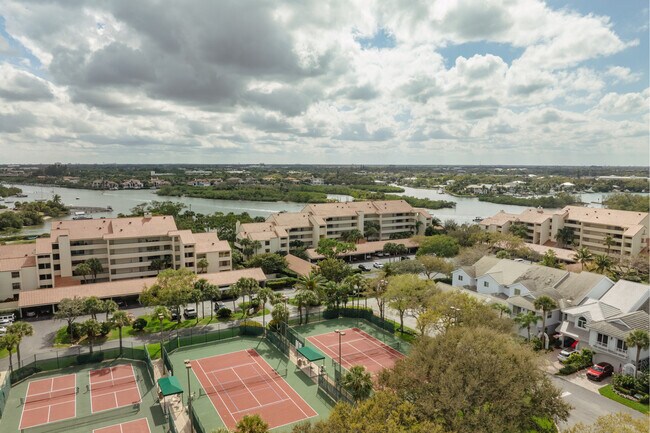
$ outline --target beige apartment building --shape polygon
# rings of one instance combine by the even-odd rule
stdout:
[[[231,270],[232,266],[230,246],[227,241],[220,241],[215,233],[193,233],[189,230],[178,230],[172,216],[148,216],[132,218],[53,221],[50,238],[40,238],[33,244],[0,246],[0,301],[17,300],[21,291],[77,285],[86,282],[83,277],[75,274],[75,267],[91,258],[99,259],[104,271],[97,275],[97,282],[101,282],[153,277],[157,276],[156,264],[161,262],[176,269],[183,267],[198,273],[213,273]],[[207,259],[208,267],[202,269],[197,265],[201,259]],[[88,283],[93,276],[86,276]]]
[[[482,220],[479,224],[483,229],[492,232],[507,233],[513,224],[520,223],[526,226],[527,232],[525,242],[540,245],[555,246],[558,230],[567,227],[572,229],[574,235],[573,246],[578,247],[586,247],[593,253],[599,254],[608,253],[613,256],[635,256],[648,250],[649,224],[648,213],[607,209],[603,208],[592,208],[573,206],[568,206],[560,210],[547,211],[540,208],[536,209],[528,209],[517,215],[501,211],[497,214]],[[611,236],[611,245],[607,245],[606,239]]]
[[[272,214],[264,223],[255,223],[237,224],[237,240],[247,239],[260,242],[261,246],[257,252],[264,253],[283,251],[288,253],[292,242],[301,241],[307,249],[316,247],[320,239],[326,238],[339,239],[344,233],[354,230],[364,233],[366,222],[377,223],[378,233],[367,240],[374,241],[388,240],[392,234],[408,232],[415,234],[424,234],[424,230],[431,224],[432,218],[426,209],[414,208],[402,199],[392,201],[368,201],[337,203],[314,204],[308,205],[299,212],[288,212]]]

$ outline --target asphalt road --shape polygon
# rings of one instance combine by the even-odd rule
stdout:
[[[643,419],[647,419],[643,414],[600,395],[557,376],[549,375],[553,383],[558,387],[563,390],[563,398],[574,407],[567,422],[559,425],[561,429],[569,427],[581,422],[585,424],[592,424],[597,417],[605,415],[620,412],[626,413],[636,418]]]

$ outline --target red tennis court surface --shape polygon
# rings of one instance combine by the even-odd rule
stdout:
[[[76,417],[76,395],[77,391],[75,374],[69,374],[52,378],[36,380],[29,382],[25,399],[19,427],[21,430],[27,428],[62,420]]]
[[[355,365],[363,365],[370,373],[376,373],[386,368],[391,368],[397,360],[404,358],[402,353],[390,347],[363,331],[357,328],[341,330],[346,334],[341,337],[341,362],[343,367],[347,369]],[[308,340],[332,359],[338,362],[339,358],[339,335],[335,331],[314,336],[307,337]]]
[[[114,425],[101,428],[93,430],[93,433],[150,433],[150,429],[146,418],[142,418],[137,420]]]
[[[271,429],[318,415],[290,386],[255,350],[251,349],[191,361],[192,369],[222,420],[228,429],[234,429],[237,422],[247,414],[259,414]]]
[[[137,384],[134,370],[132,365],[127,364],[123,364],[90,371],[90,376],[91,412],[94,413],[130,405],[141,401],[140,391]]]

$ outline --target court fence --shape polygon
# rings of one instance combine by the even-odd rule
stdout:
[[[145,361],[145,363],[148,371],[151,378],[155,378],[155,371],[152,360],[149,352],[148,347],[145,343],[144,347]]]
[[[0,419],[4,412],[7,400],[9,397],[11,386],[10,375],[7,371],[3,379],[2,383],[0,386]]]
[[[330,399],[336,403],[339,402],[344,402],[353,405],[355,404],[355,401],[348,391],[347,391],[339,385],[337,385],[337,382],[333,381],[330,376],[321,373],[318,377],[318,385],[319,389],[323,391]]]
[[[194,429],[196,433],[209,433],[211,432],[207,431],[201,422],[199,417],[197,415],[194,406],[192,405],[190,410],[189,411],[189,415],[193,424],[193,429]]]
[[[10,374],[10,380],[12,386],[35,374],[45,371],[50,371],[78,365],[97,363],[107,360],[121,358],[119,357],[142,361],[146,361],[148,355],[144,346],[135,346],[131,345],[123,345],[122,349],[115,347],[94,346],[92,354],[88,347],[79,346],[62,351],[56,350],[31,356],[22,360],[14,370]]]

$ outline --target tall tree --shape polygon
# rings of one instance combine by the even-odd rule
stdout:
[[[417,257],[417,261],[421,263],[424,269],[424,272],[428,279],[432,279],[436,273],[441,273],[448,277],[454,269],[453,265],[449,262],[443,258],[433,256],[429,255],[421,255]]]
[[[93,282],[97,282],[97,275],[103,273],[104,271],[103,267],[99,259],[95,258],[87,259],[85,263],[87,263],[91,271],[92,277],[93,275]]]
[[[635,377],[638,376],[640,351],[647,350],[650,346],[650,336],[647,330],[641,329],[635,329],[629,333],[626,339],[626,343],[629,348],[635,348]]]
[[[574,230],[569,227],[564,227],[557,230],[555,238],[558,244],[562,247],[569,246],[573,244],[574,236]]]
[[[413,404],[419,419],[437,420],[448,431],[459,433],[490,432],[524,432],[535,428],[535,418],[549,418],[556,422],[568,419],[570,406],[562,399],[560,390],[554,387],[545,373],[538,368],[536,355],[528,348],[518,343],[511,335],[483,327],[456,326],[432,338],[422,339],[411,351],[408,357],[396,363],[393,369],[380,372],[379,383],[391,390],[400,398]]]
[[[207,267],[208,269],[209,264],[208,260],[206,258],[202,258],[197,261],[197,268],[198,268],[200,273],[204,273],[207,272]]]
[[[604,274],[610,272],[613,265],[613,261],[608,255],[602,254],[598,254],[594,256],[593,262],[594,268],[598,273]]]
[[[607,234],[604,240],[604,244],[606,245],[607,249],[607,255],[611,254],[610,253],[611,247],[615,244],[615,240],[614,239],[611,235]]]
[[[540,319],[540,318],[534,311],[530,311],[526,313],[520,313],[515,316],[514,320],[518,325],[520,329],[527,329],[527,338],[529,342],[531,338],[530,330],[532,325],[536,324]]]
[[[10,333],[6,333],[4,336],[0,337],[0,349],[6,349],[9,354],[9,358],[10,370],[13,371],[12,351],[17,348],[20,343],[20,339],[18,335]]]
[[[267,423],[263,421],[261,417],[257,414],[253,414],[251,415],[245,415],[236,425],[236,429],[234,433],[266,433],[269,431]]]
[[[337,240],[328,238],[321,238],[315,251],[319,254],[323,255],[327,258],[336,258],[337,256],[346,252],[354,251],[356,247],[354,244],[346,242],[341,242]]]
[[[76,266],[74,270],[74,274],[82,277],[84,284],[85,282],[86,284],[88,275],[92,274],[92,271],[87,263],[80,263],[80,264]]]
[[[315,291],[309,290],[299,290],[294,297],[295,301],[296,301],[299,315],[299,324],[302,324],[302,313],[303,307],[305,310],[305,323],[309,323],[309,310],[311,305],[317,305],[319,301],[318,295]]]
[[[546,349],[546,325],[547,313],[552,311],[558,308],[558,305],[556,301],[548,296],[545,295],[535,299],[534,304],[535,308],[542,311],[542,347]]]
[[[131,325],[132,321],[128,313],[124,311],[115,311],[112,316],[111,321],[114,327],[118,328],[119,339],[120,355],[123,350],[123,346],[122,333],[123,327]]]
[[[372,394],[373,384],[372,375],[361,365],[353,365],[344,375],[341,381],[341,385],[350,392],[350,393],[357,403],[358,402],[366,399]]]
[[[332,281],[339,283],[343,281],[344,278],[351,274],[352,270],[350,266],[347,263],[340,259],[334,258],[328,258],[318,262],[319,269],[318,267],[317,273],[327,280]]]
[[[558,268],[558,269],[562,267],[560,263],[558,262],[556,253],[552,250],[548,249],[542,257],[542,259],[540,263],[544,266],[550,267],[553,268]]]
[[[20,365],[21,361],[21,357],[20,346],[23,338],[27,336],[32,336],[34,332],[32,325],[26,322],[19,321],[15,322],[7,328],[7,333],[11,333],[17,336],[17,342],[16,347],[18,363]]]
[[[87,338],[89,345],[90,353],[93,354],[93,348],[94,342],[96,337],[100,335],[102,329],[101,325],[97,320],[93,319],[89,319],[82,323],[82,327],[83,333]]]
[[[384,319],[385,313],[385,309],[386,299],[385,295],[388,288],[388,280],[384,278],[375,278],[377,279],[370,280],[367,286],[367,290],[366,295],[374,298],[378,306],[381,319]]]
[[[104,302],[95,296],[91,296],[84,299],[84,308],[86,313],[91,315],[92,319],[97,320],[97,314],[101,313],[105,311]]]
[[[67,323],[67,329],[70,336],[72,336],[72,324],[77,318],[85,313],[84,302],[84,298],[73,297],[75,298],[65,298],[60,301],[58,305],[57,310],[54,315],[55,319],[65,320]]]
[[[511,311],[507,306],[501,303],[494,303],[496,304],[492,304],[492,308],[499,312],[499,317],[503,317],[504,314],[509,315],[510,315]]]
[[[265,318],[266,314],[266,303],[272,301],[275,297],[275,292],[271,289],[267,287],[261,287],[258,291],[257,296],[261,304],[263,319],[263,326],[266,332],[266,322]]]
[[[114,313],[119,310],[119,308],[118,303],[111,299],[108,299],[103,301],[103,311],[106,315],[104,320],[109,321],[109,315]]]
[[[260,287],[258,282],[255,278],[250,278],[242,277],[232,286],[237,288],[239,292],[244,298],[248,295],[250,303],[252,300],[252,296],[257,293]]]
[[[296,282],[295,286],[298,291],[308,290],[309,291],[313,291],[317,293],[322,293],[324,289],[324,285],[326,281],[323,276],[315,272],[312,272],[308,275],[303,275],[298,278]]]
[[[565,433],[647,433],[648,431],[648,419],[636,418],[626,413],[619,412],[598,417],[593,424],[589,425],[582,423],[578,423],[562,431]]]
[[[182,268],[178,270],[167,269],[159,273],[155,283],[149,287],[145,287],[139,298],[140,302],[144,305],[151,306],[163,305],[176,312],[178,317],[177,321],[180,323],[181,319],[181,308],[189,303],[192,298],[196,276],[193,272],[186,268]]]
[[[591,262],[593,258],[593,254],[591,253],[587,247],[581,247],[576,250],[576,251],[573,257],[576,261],[580,263],[581,265],[582,270],[586,269],[585,268],[585,265]]]

